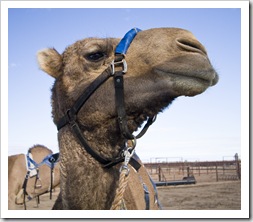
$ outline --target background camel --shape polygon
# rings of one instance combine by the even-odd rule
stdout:
[[[128,122],[128,127],[131,133],[138,129],[144,121],[160,112],[172,102],[177,96],[194,96],[204,92],[208,87],[217,83],[218,77],[210,63],[205,49],[190,32],[181,29],[171,28],[159,28],[139,32],[130,46],[126,55],[128,70],[124,77],[124,85],[125,105]],[[109,67],[114,58],[114,50],[120,39],[109,38],[105,39],[89,38],[77,42],[67,48],[61,56],[55,49],[46,49],[38,53],[38,59],[40,68],[56,79],[52,92],[52,111],[55,124],[62,118],[93,80]],[[120,164],[109,168],[105,168],[85,151],[79,141],[73,134],[71,125],[66,125],[60,129],[58,135],[61,157],[61,192],[54,209],[110,209],[115,196],[115,191],[118,186]],[[77,116],[77,121],[86,140],[93,149],[102,156],[109,158],[117,157],[125,142],[119,127],[115,105],[115,94],[113,78],[110,78],[96,90],[81,109]],[[124,197],[127,209],[145,209],[145,204],[142,183],[144,181],[150,193],[150,209],[157,209],[154,196],[155,192],[143,165],[138,172],[130,168],[129,180]]]
[[[16,208],[15,204],[24,204],[24,192],[22,188],[27,172],[26,159],[26,154],[18,154],[14,155],[8,157],[8,208],[11,210]],[[36,176],[34,176],[28,179],[27,182],[26,190],[30,198],[34,198],[45,193],[49,191],[51,182],[51,170],[49,166],[44,164],[39,167],[39,180],[37,183],[37,188],[35,188],[35,184]],[[52,151],[46,147],[41,145],[35,145],[28,150],[32,155],[34,161],[38,164],[42,162],[44,158],[53,153]],[[53,187],[57,186],[60,182],[60,175],[59,164],[56,164],[54,168],[54,172]]]

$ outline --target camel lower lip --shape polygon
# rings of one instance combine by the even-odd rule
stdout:
[[[173,73],[166,70],[167,71],[160,69],[155,69],[155,73],[162,75],[167,75],[171,77],[183,77],[197,80],[205,83],[206,84],[211,85],[212,80],[214,79],[211,78],[205,78],[202,76],[197,76],[196,74],[194,75],[182,73]]]

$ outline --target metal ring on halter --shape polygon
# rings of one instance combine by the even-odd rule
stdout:
[[[133,136],[134,138],[130,140],[127,140],[125,143],[125,147],[127,148],[131,148],[131,152],[132,151],[135,149],[137,142],[136,138],[137,137]],[[128,143],[131,142],[131,145]]]
[[[111,75],[114,75],[115,73],[115,67],[117,66],[121,66],[122,68],[122,72],[124,75],[127,71],[127,64],[125,59],[120,60],[122,61],[117,61],[117,63],[114,59],[111,63],[111,67],[112,71],[111,70]]]

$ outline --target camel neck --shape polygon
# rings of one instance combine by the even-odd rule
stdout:
[[[103,167],[100,163],[93,158],[85,151],[72,133],[69,127],[65,127],[58,133],[61,158],[61,189],[64,190],[61,195],[64,195],[63,199],[67,199],[71,201],[63,202],[63,208],[68,209],[105,209],[110,206],[113,200],[113,194],[115,191],[115,185],[117,185],[119,177],[118,171],[120,166],[117,165],[108,169]],[[100,139],[94,140],[95,135],[85,132],[87,139],[91,146],[96,147],[97,151],[105,156],[114,154],[114,150],[109,146],[107,142],[102,143]],[[80,198],[83,201],[79,202]]]

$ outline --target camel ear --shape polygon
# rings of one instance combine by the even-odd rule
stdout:
[[[40,51],[37,53],[37,57],[40,69],[47,73],[54,78],[58,78],[61,73],[62,63],[62,56],[53,48],[49,48]]]

